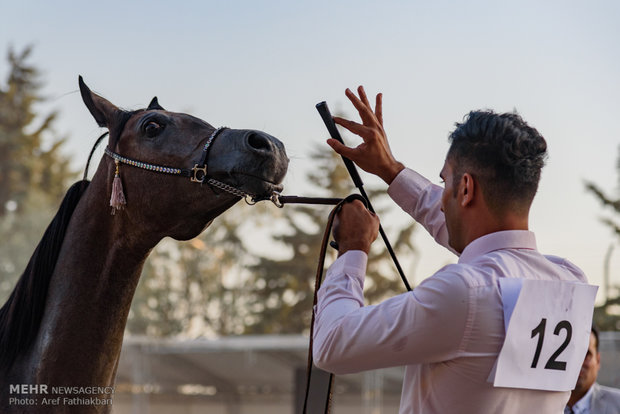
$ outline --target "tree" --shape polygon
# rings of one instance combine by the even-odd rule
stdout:
[[[594,195],[599,201],[604,209],[611,209],[612,217],[605,217],[601,218],[602,223],[610,229],[614,235],[620,239],[620,224],[618,221],[620,213],[620,195],[616,198],[608,196],[600,187],[591,182],[585,182],[586,190]],[[612,299],[610,292],[606,292],[605,304],[595,308],[594,315],[594,322],[600,330],[620,330],[620,314],[611,311],[620,306],[620,295]],[[616,285],[614,286],[609,283],[609,269],[606,265],[606,276],[605,274],[606,285],[606,289],[615,288],[617,292],[620,286]],[[620,190],[620,153],[616,165],[618,172],[618,187]],[[605,258],[608,260],[609,256],[613,250],[614,246],[612,243]]]
[[[8,51],[9,75],[5,85],[0,85],[0,237],[7,242],[0,244],[0,300],[3,302],[13,288],[14,282],[20,275],[51,217],[52,217],[69,183],[75,176],[68,163],[69,157],[63,153],[65,143],[65,139],[57,136],[53,128],[57,115],[56,111],[42,116],[37,112],[37,104],[46,101],[41,93],[42,84],[39,79],[39,71],[28,61],[32,52],[32,47],[27,47],[19,54],[12,49]]]
[[[234,335],[242,333],[247,313],[245,303],[248,274],[247,267],[252,258],[247,252],[239,235],[242,219],[252,214],[244,204],[238,204],[216,219],[209,228],[198,237],[186,242],[175,242],[167,238],[156,247],[147,260],[131,307],[127,328],[129,333],[161,337],[174,336]]]
[[[246,328],[246,333],[300,333],[309,329],[314,287],[314,278],[321,241],[329,210],[321,207],[300,205],[283,209],[284,230],[273,235],[274,248],[288,253],[285,258],[260,256],[258,262],[252,266],[252,284],[255,288],[249,298],[252,315]],[[351,181],[339,156],[333,152],[317,149],[312,155],[315,166],[307,175],[309,182],[315,187],[323,192],[322,196],[335,197],[344,197],[353,192]],[[370,254],[365,287],[365,296],[371,303],[404,290],[401,282],[393,268],[386,250],[373,248]],[[415,226],[412,220],[411,224],[400,230],[394,246],[398,255],[416,253],[410,239]],[[385,191],[369,190],[369,196],[374,200]],[[331,258],[335,258],[335,251],[331,250]],[[379,243],[375,243],[373,247],[379,247]]]
[[[53,112],[43,116],[40,121],[36,111],[36,104],[46,101],[40,92],[42,84],[39,80],[39,71],[27,62],[33,49],[27,46],[20,54],[10,49],[8,55],[10,67],[8,79],[5,87],[0,88],[0,207],[0,216],[11,210],[21,211],[26,208],[28,196],[35,192],[47,197],[50,203],[58,203],[75,174],[69,167],[69,157],[61,152],[66,139],[57,137],[52,127],[58,114]]]

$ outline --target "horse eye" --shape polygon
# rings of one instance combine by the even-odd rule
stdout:
[[[163,128],[161,125],[153,121],[149,121],[144,128],[147,137],[152,138],[159,134]]]

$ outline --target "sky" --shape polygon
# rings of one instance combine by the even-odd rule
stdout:
[[[90,88],[127,110],[145,107],[155,94],[165,109],[193,114],[216,126],[262,129],[284,141],[291,161],[283,193],[301,195],[309,189],[304,175],[312,165],[309,154],[318,146],[329,152],[326,130],[314,107],[319,101],[327,101],[333,112],[342,112],[356,120],[354,111],[344,96],[344,89],[363,84],[369,94],[384,93],[384,125],[395,157],[437,183],[448,146],[447,136],[471,109],[517,110],[529,124],[538,129],[548,142],[549,156],[530,218],[530,227],[536,234],[541,252],[565,257],[582,268],[593,284],[602,284],[605,253],[615,240],[599,218],[610,215],[584,189],[584,180],[594,181],[610,195],[618,195],[617,161],[620,147],[620,47],[620,1],[396,1],[211,1],[109,0],[105,2],[1,0],[3,19],[0,29],[0,53],[33,45],[32,63],[42,70],[43,91],[49,100],[41,109],[60,111],[55,131],[69,138],[67,148],[77,168],[83,168],[92,144],[101,132],[83,104],[78,92],[78,75],[82,75]],[[415,284],[456,258],[434,244],[420,226],[414,241],[421,255],[407,271]],[[620,248],[611,254],[611,282],[620,285]],[[5,82],[8,66],[5,58],[0,61],[0,81]],[[344,140],[352,146],[360,142],[356,137],[344,132]],[[409,217],[398,215],[385,219],[396,225]],[[367,185],[381,184],[379,180],[364,175]],[[596,301],[600,303],[606,294],[602,286]]]

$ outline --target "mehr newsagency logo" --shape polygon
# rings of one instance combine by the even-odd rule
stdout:
[[[9,405],[22,406],[105,406],[112,405],[114,391],[114,387],[82,386],[50,386],[46,384],[9,384]]]

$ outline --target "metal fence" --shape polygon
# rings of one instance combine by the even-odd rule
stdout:
[[[207,412],[211,414],[287,414],[300,412],[299,405],[305,389],[305,368],[307,352],[307,337],[294,335],[224,337],[216,340],[180,341],[130,337],[125,340],[119,366],[113,414],[158,414],[162,413],[189,414]],[[391,368],[352,375],[337,376],[334,388],[333,414],[378,414],[397,413],[398,409],[404,368]],[[597,381],[603,385],[620,388],[620,332],[600,332],[601,367]]]

